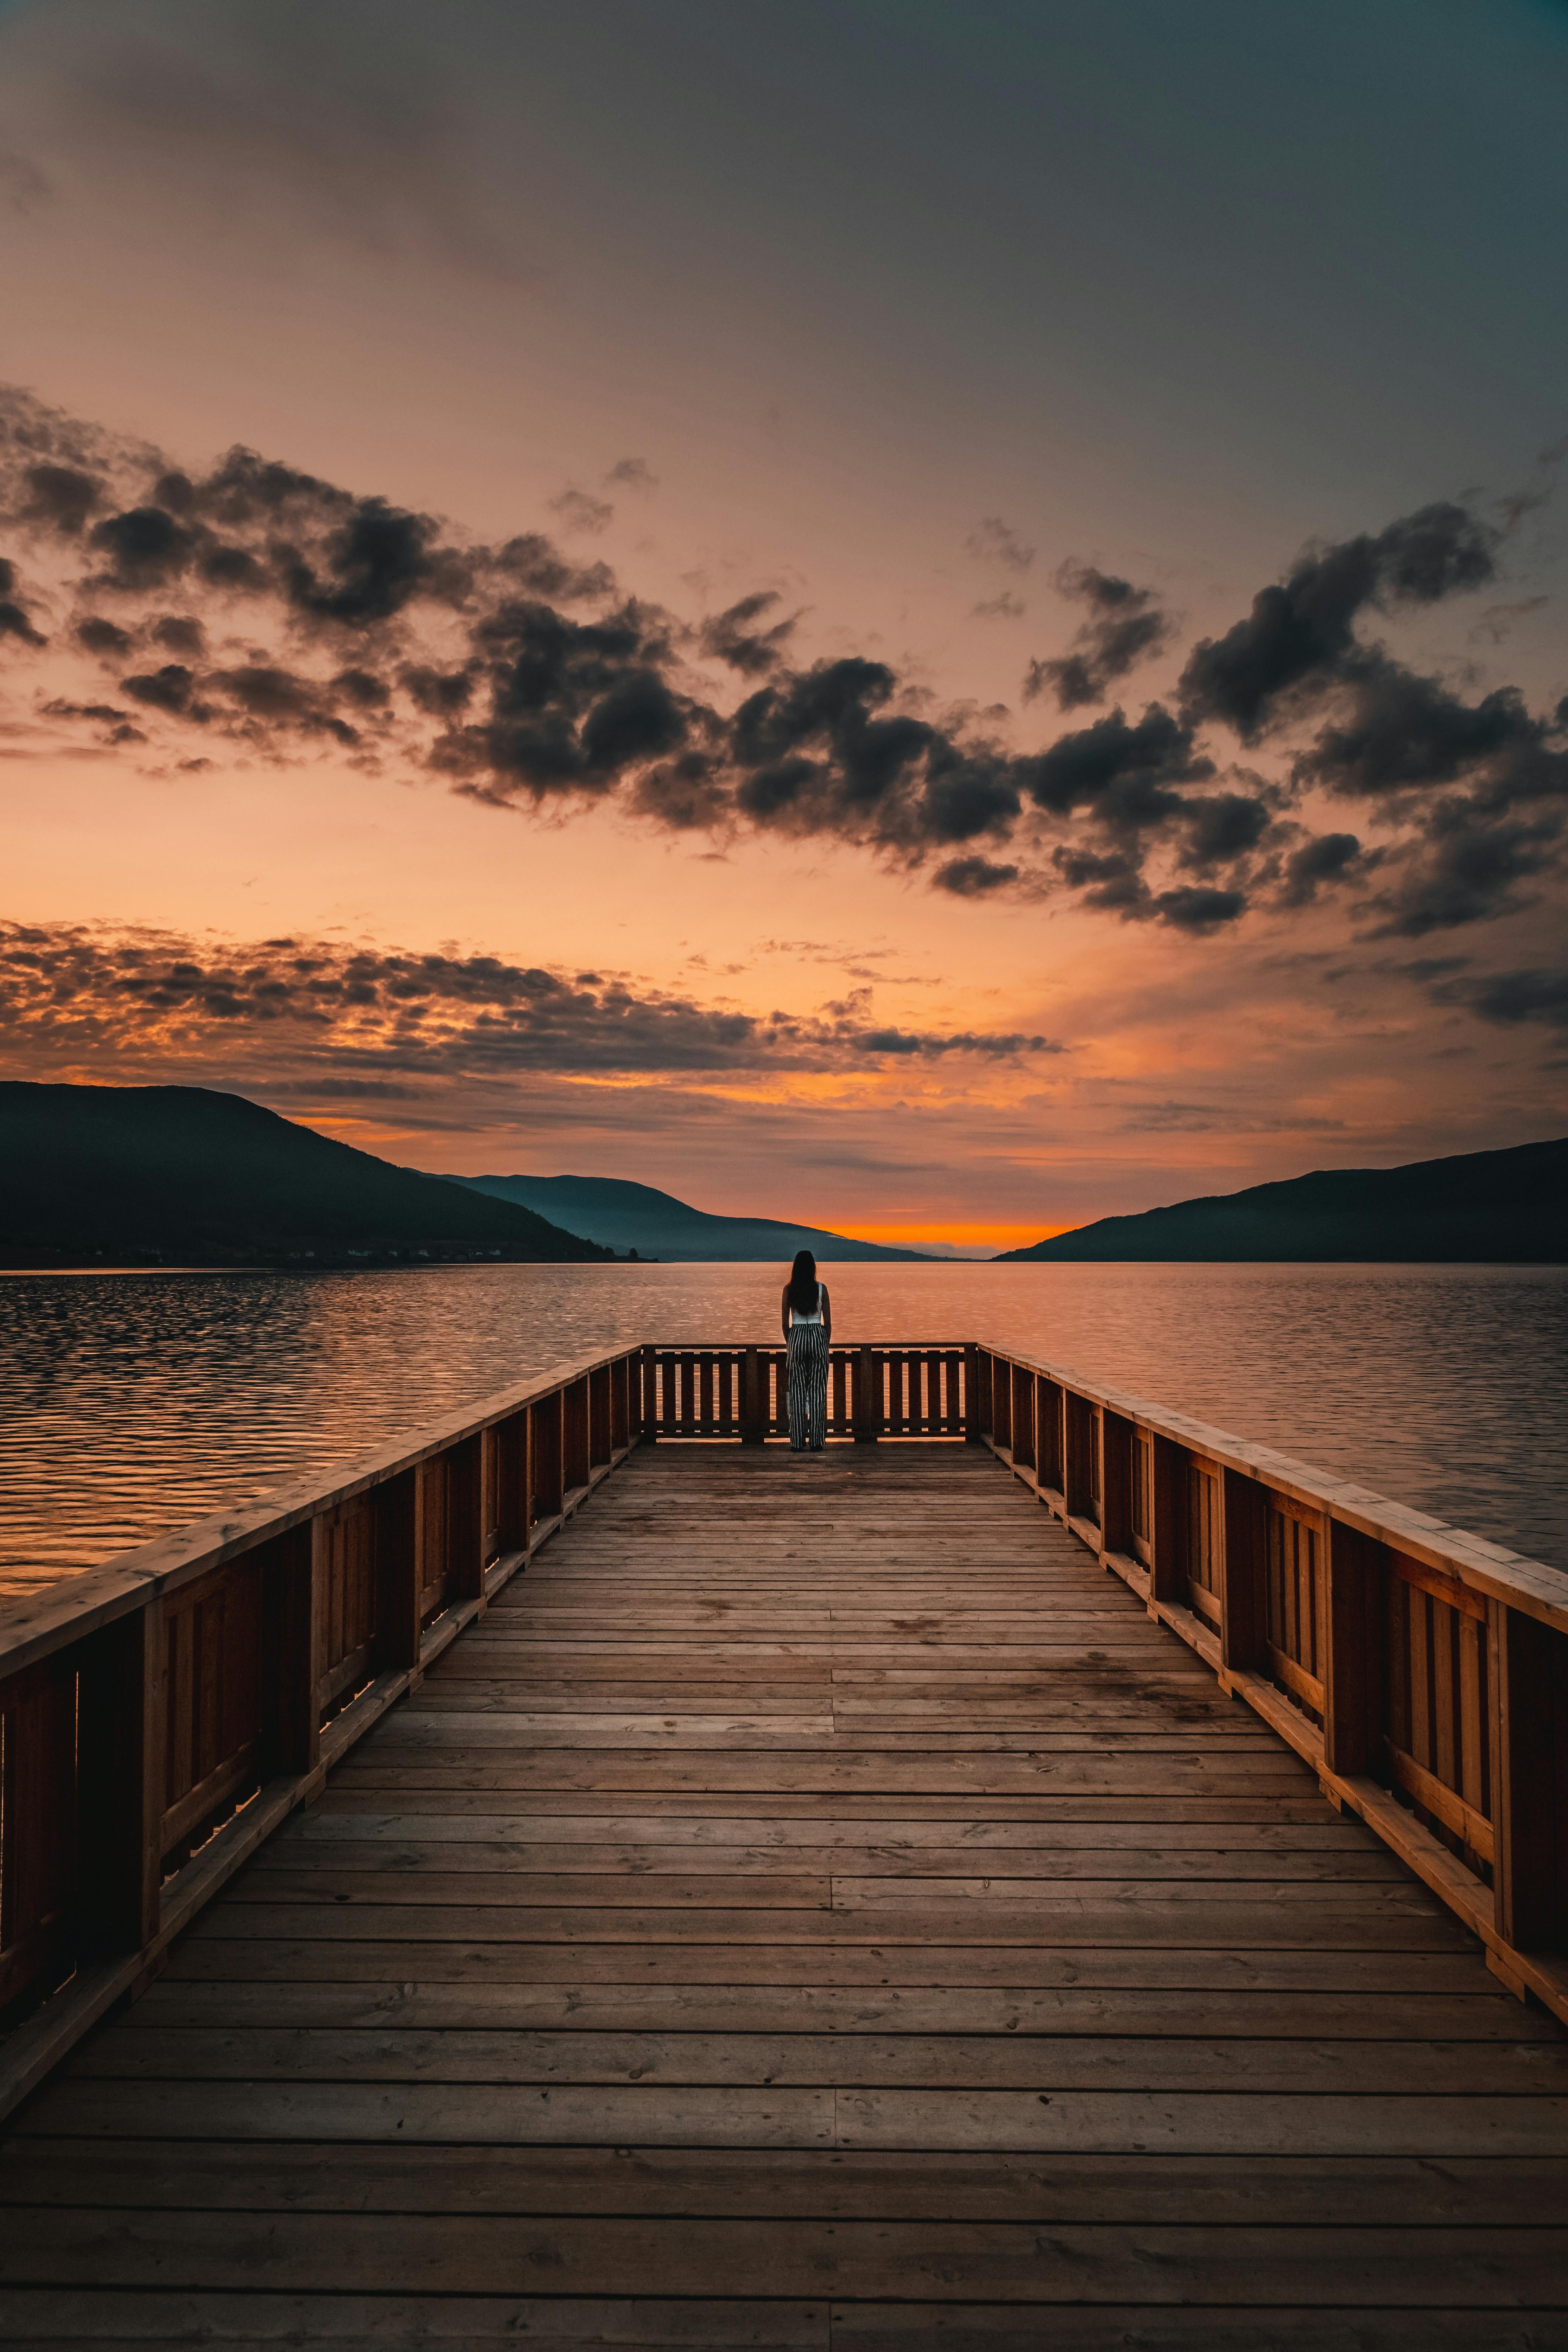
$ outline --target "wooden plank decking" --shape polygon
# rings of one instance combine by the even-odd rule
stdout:
[[[1363,1826],[1332,1811],[1298,1759],[982,1450],[930,1444],[835,1449],[821,1462],[718,1445],[639,1450],[187,1932],[164,1975],[23,2109],[0,2151],[0,2340],[8,2345],[672,2346],[999,2352],[1021,2347],[1561,2347],[1568,2343],[1568,2042],[1553,2021],[1500,1990],[1473,1939]]]

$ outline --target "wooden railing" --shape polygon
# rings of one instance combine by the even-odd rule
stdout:
[[[46,1589],[0,1621],[0,2114],[17,2101],[112,2002],[147,1979],[170,1942],[289,1811],[319,1792],[328,1767],[399,1697],[636,1443],[708,1439],[759,1444],[785,1433],[784,1349],[644,1345],[502,1393],[330,1476],[300,1482]],[[831,1349],[828,1432],[835,1440],[936,1438],[985,1444],[1313,1767],[1332,1802],[1351,1805],[1484,1939],[1498,1975],[1568,2019],[1568,1576],[1050,1364],[954,1342]]]
[[[645,1350],[635,1348],[502,1393],[331,1475],[275,1490],[247,1509],[221,1513],[12,1605],[0,1622],[0,2018],[14,2028],[0,2049],[0,2114],[15,2104],[114,2000],[137,1987],[172,1939],[290,1810],[317,1793],[331,1763],[396,1700],[642,1434]]]
[[[974,1354],[973,1428],[1081,1539],[1216,1672],[1223,1687],[1252,1706],[1315,1769],[1331,1802],[1352,1809],[1484,1939],[1492,1969],[1517,1993],[1531,1990],[1568,2022],[1568,1576],[1296,1462],[1040,1361],[984,1348]]]
[[[889,1438],[965,1436],[974,1349],[952,1342],[898,1346],[831,1346],[826,1407],[826,1436],[865,1443]],[[746,1444],[787,1436],[786,1349],[777,1347],[649,1347],[644,1350],[644,1429],[649,1439],[738,1439]]]

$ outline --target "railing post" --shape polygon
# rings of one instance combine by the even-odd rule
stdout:
[[[765,1439],[765,1418],[763,1401],[763,1376],[761,1354],[756,1346],[744,1349],[741,1369],[741,1439],[743,1445],[762,1445]]]
[[[535,1515],[544,1520],[558,1518],[563,1507],[564,1486],[563,1451],[563,1396],[560,1391],[530,1408],[531,1460],[533,1464]]]
[[[526,1409],[507,1418],[482,1433],[482,1474],[484,1548],[486,1559],[528,1549],[531,1497],[528,1453],[528,1414]]]
[[[481,1433],[476,1433],[452,1448],[447,1454],[447,1497],[446,1535],[447,1566],[452,1598],[469,1599],[482,1596],[486,1551],[482,1489],[483,1453]]]
[[[320,1759],[320,1710],[317,1687],[322,1668],[322,1606],[327,1580],[328,1514],[322,1512],[285,1538],[263,1570],[263,1774],[298,1775],[313,1770]]]
[[[1245,1668],[1256,1665],[1264,1649],[1266,1621],[1265,1582],[1268,1537],[1266,1489],[1244,1474],[1226,1468],[1222,1471],[1223,1504],[1223,1539],[1219,1547],[1218,1573],[1221,1663],[1227,1667]]]
[[[964,1348],[963,1359],[963,1412],[961,1424],[965,1441],[972,1444],[981,1444],[983,1435],[979,1408],[979,1350],[977,1345],[970,1344]]]
[[[873,1444],[879,1442],[881,1423],[880,1400],[878,1391],[881,1364],[879,1350],[863,1344],[856,1352],[853,1421],[853,1439],[856,1444]]]
[[[1490,1720],[1495,1924],[1499,1935],[1518,1952],[1560,1951],[1568,1940],[1568,1636],[1494,1599],[1488,1603],[1488,1648]]]
[[[162,1603],[155,1600],[104,1629],[85,1647],[79,1684],[78,1863],[82,1958],[100,1960],[144,1948],[158,1932],[161,1856],[150,1853],[163,1812],[163,1715],[158,1706],[158,1655],[162,1636]]]
[[[639,1375],[642,1397],[641,1423],[643,1441],[649,1445],[656,1444],[660,1434],[658,1384],[658,1370],[656,1349],[650,1345],[645,1345],[639,1352]]]

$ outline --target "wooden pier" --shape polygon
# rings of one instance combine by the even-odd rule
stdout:
[[[835,1350],[834,1444],[804,1462],[779,1445],[776,1350],[636,1349],[498,1399],[369,1462],[126,1557],[18,1609],[0,1649],[0,1984],[12,2006],[0,2059],[0,2345],[673,2347],[868,2352],[1295,2347],[1541,2352],[1568,2342],[1568,1578],[1062,1371],[973,1347]]]

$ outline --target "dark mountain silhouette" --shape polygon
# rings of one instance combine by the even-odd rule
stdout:
[[[876,1261],[931,1262],[921,1253],[847,1238],[826,1230],[772,1220],[732,1217],[701,1212],[658,1190],[627,1181],[565,1175],[549,1178],[514,1175],[454,1179],[485,1194],[520,1203],[542,1214],[563,1219],[618,1251],[635,1248],[640,1255],[671,1261],[782,1262],[806,1247],[824,1262]]]
[[[1558,1263],[1568,1261],[1568,1138],[1504,1150],[1443,1158],[1391,1169],[1319,1171],[1226,1195],[1204,1197],[1138,1214],[1110,1217],[1010,1253],[993,1262],[1147,1261],[1334,1261]]]
[[[0,1082],[0,1263],[13,1266],[85,1264],[378,1264],[411,1259],[586,1260],[606,1253],[521,1207],[481,1197],[444,1179],[406,1171],[230,1094],[184,1087],[116,1087]]]

